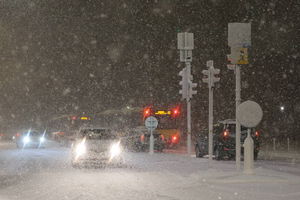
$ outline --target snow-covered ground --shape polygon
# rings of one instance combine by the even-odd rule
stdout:
[[[300,199],[300,165],[296,163],[277,161],[268,161],[260,160],[255,163],[255,175],[246,175],[235,171],[235,161],[213,161],[211,166],[208,165],[208,160],[191,157],[180,154],[171,154],[159,153],[152,155],[145,153],[126,153],[126,166],[121,168],[75,169],[71,167],[69,157],[69,149],[54,146],[43,149],[30,149],[20,150],[16,149],[11,145],[7,144],[0,146],[0,200],[64,200],[125,199],[151,199],[182,200],[195,199],[199,200],[224,199],[268,199],[272,200],[281,199]]]

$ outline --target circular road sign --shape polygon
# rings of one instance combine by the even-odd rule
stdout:
[[[148,117],[145,121],[145,126],[146,126],[148,130],[152,131],[156,129],[158,125],[158,121],[155,117],[152,116]]]
[[[252,128],[257,126],[260,122],[261,121],[263,116],[263,112],[260,106],[260,105],[253,101],[250,101],[248,100],[239,105],[237,109],[237,119],[240,123],[242,125],[248,128]]]

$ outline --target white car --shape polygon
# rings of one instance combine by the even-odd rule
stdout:
[[[98,166],[115,165],[119,165],[123,164],[123,159],[122,150],[123,150],[120,143],[120,139],[118,139],[117,135],[107,128],[81,128],[77,134],[75,142],[72,145],[71,152],[72,150],[72,164],[74,167],[81,166]]]

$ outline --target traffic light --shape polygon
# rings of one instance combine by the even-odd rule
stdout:
[[[182,93],[182,99],[186,99],[188,96],[188,81],[187,72],[186,68],[184,68],[179,72],[179,76],[183,77],[182,78],[182,79],[179,84],[180,86],[181,84],[182,88],[179,92],[181,95]]]
[[[214,76],[220,73],[220,69],[216,69],[213,67],[210,68],[212,77],[211,82],[211,86],[214,87],[214,83],[217,82],[221,81],[220,80],[220,77],[216,77]]]
[[[197,90],[192,90],[197,87],[198,84],[196,83],[189,82],[189,97],[192,98],[192,94],[193,95],[197,94]]]
[[[208,70],[202,70],[202,74],[204,75],[204,79],[203,77],[202,80],[205,84],[206,83],[210,84],[210,77],[209,79],[210,75],[210,71]]]
[[[203,70],[202,73],[204,75],[204,79],[203,77],[202,81],[209,84],[208,85],[209,88],[214,87],[214,83],[220,81],[220,79],[221,78],[217,77],[214,76],[220,73],[220,69],[216,69],[213,67],[213,63],[212,61],[208,61],[207,64],[208,68],[209,66],[208,70]]]

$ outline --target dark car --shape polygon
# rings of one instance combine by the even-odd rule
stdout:
[[[213,154],[215,155],[215,159],[219,160],[227,158],[228,159],[235,159],[235,145],[236,135],[235,133],[236,129],[236,125],[235,120],[225,120],[220,122],[213,127]],[[208,154],[208,131],[205,131],[205,133],[201,134],[197,137],[195,147],[196,157],[202,157]],[[259,132],[254,129],[251,129],[251,135],[254,142],[254,159],[256,160],[258,156],[260,146],[259,139]],[[243,143],[247,136],[247,129],[241,125],[241,154],[243,157]]]
[[[34,130],[29,130],[18,133],[17,133],[15,137],[16,144],[18,148],[24,148],[29,147],[38,148],[45,147],[46,139],[46,137],[45,132],[42,132]]]
[[[133,129],[129,131],[128,130],[128,135],[125,137],[123,142],[127,149],[135,151],[145,151],[149,150],[150,138],[150,134],[146,127],[137,127]],[[162,152],[166,145],[166,143],[164,139],[164,136],[157,131],[153,131],[154,141],[154,150]]]
[[[162,135],[156,132],[153,133],[154,143],[154,150],[156,150],[160,152],[162,152],[165,147],[165,143],[164,139]],[[144,151],[149,150],[150,144],[150,134],[148,133],[141,135],[140,140],[141,150]]]

